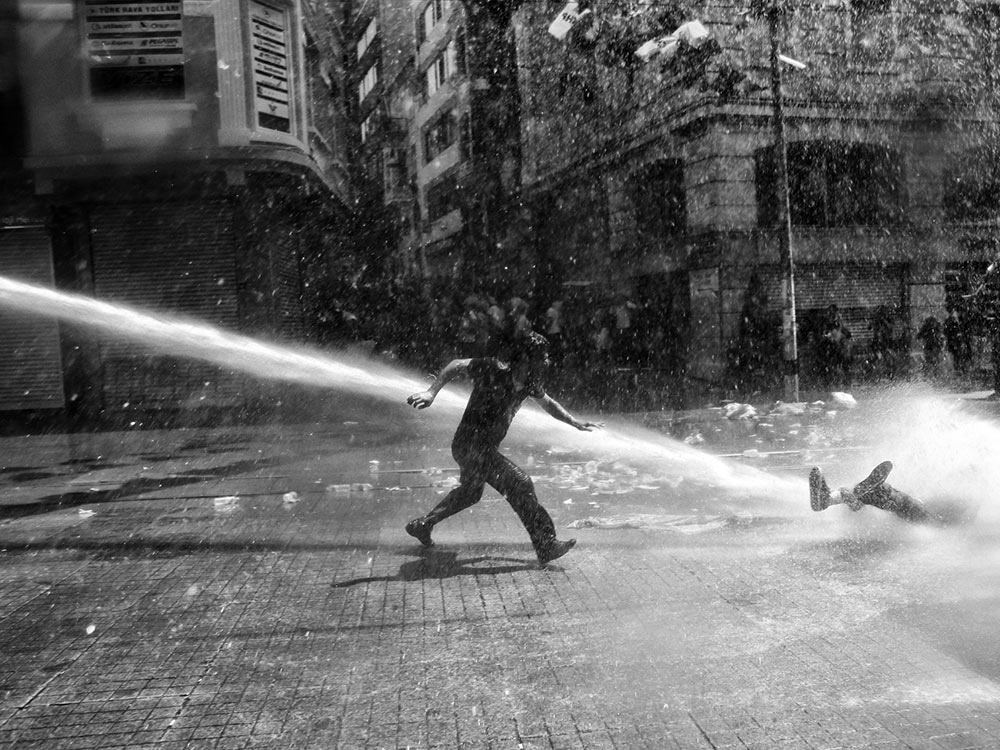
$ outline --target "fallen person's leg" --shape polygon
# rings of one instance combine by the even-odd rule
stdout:
[[[863,480],[850,489],[843,487],[831,490],[818,466],[811,470],[809,478],[810,494],[810,503],[813,511],[821,511],[834,504],[844,504],[856,511],[867,505],[891,512],[904,520],[912,522],[924,522],[930,519],[930,515],[922,502],[885,483],[887,478],[893,467],[889,460],[881,463]]]

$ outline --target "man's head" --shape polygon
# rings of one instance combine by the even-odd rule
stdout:
[[[535,332],[531,332],[516,341],[513,346],[511,361],[516,375],[522,375],[525,381],[541,381],[550,363],[548,354],[549,350],[549,343],[545,337]]]

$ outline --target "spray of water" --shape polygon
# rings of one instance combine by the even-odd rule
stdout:
[[[996,502],[996,487],[1000,486],[1000,467],[994,458],[1000,451],[1000,430],[993,420],[987,419],[971,410],[969,401],[933,392],[923,385],[894,387],[871,401],[863,417],[864,443],[872,446],[871,451],[840,468],[844,485],[867,473],[877,460],[893,460],[894,468],[889,480],[891,484],[931,504],[964,505],[978,512],[979,520],[1000,521],[1000,508]]]
[[[0,277],[0,306],[90,327],[161,353],[199,359],[261,378],[345,391],[400,402],[411,393],[425,389],[427,383],[377,361],[345,354],[334,356],[305,349],[268,343],[181,317],[147,313],[134,308]],[[523,409],[514,425],[532,441],[546,441],[593,456],[618,459],[683,474],[690,479],[746,494],[795,498],[801,503],[802,487],[759,470],[715,457],[660,434],[623,424],[592,433],[579,432],[555,420],[536,407]],[[445,389],[434,403],[435,419],[442,419],[442,412],[456,419],[467,401],[462,389]]]

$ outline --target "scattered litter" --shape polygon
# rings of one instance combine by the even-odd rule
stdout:
[[[843,392],[833,392],[830,394],[832,403],[844,409],[853,409],[857,407],[857,401],[851,394]]]
[[[569,528],[578,529],[591,528],[596,529],[619,530],[631,529],[640,530],[663,530],[686,534],[695,534],[719,529],[734,524],[744,524],[752,521],[752,516],[744,511],[724,516],[707,514],[674,515],[638,514],[629,516],[591,517],[577,520],[567,524]]]
[[[579,3],[575,0],[570,0],[559,13],[549,26],[548,31],[552,36],[561,41],[565,39],[574,26],[578,23],[580,19],[590,13],[590,9],[579,12]]]
[[[238,502],[238,496],[223,496],[214,498],[214,505],[217,510],[230,510],[236,507],[236,503]]]
[[[679,45],[679,39],[675,33],[674,33],[655,39],[650,40],[641,45],[636,51],[636,55],[646,63],[655,56],[659,55],[664,58],[669,59],[673,57],[676,52]]]
[[[749,404],[741,403],[730,403],[725,405],[724,410],[724,415],[729,419],[752,419],[758,415],[756,408]]]
[[[300,497],[297,492],[292,491],[287,493],[283,494],[282,498],[283,502],[288,503],[295,503],[299,501]]]
[[[340,494],[345,494],[353,492],[367,492],[374,489],[373,485],[369,483],[353,483],[351,484],[335,484],[327,486],[325,491]]]
[[[806,64],[800,61],[794,59],[782,54],[778,54],[777,58],[781,61],[797,69],[802,70],[806,68]]]
[[[85,631],[87,635],[91,635],[96,631],[96,627],[95,625],[91,623],[86,626]]]
[[[801,415],[806,413],[806,404],[802,402],[787,403],[778,401],[773,408],[772,412],[783,415]]]
[[[82,518],[89,518],[95,515],[95,511],[89,509],[85,509],[82,508],[78,510],[78,515]]]
[[[572,505],[573,503],[572,497],[563,501],[563,504],[568,505]]]
[[[369,472],[372,474],[378,474],[380,471],[380,462],[377,460],[369,460]]]
[[[698,49],[711,38],[710,32],[699,20],[694,20],[681,25],[671,34],[655,39],[646,42],[637,49],[635,54],[646,63],[656,55],[670,59],[676,54],[682,42],[693,48]]]

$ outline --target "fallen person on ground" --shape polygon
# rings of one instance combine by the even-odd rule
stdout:
[[[890,485],[886,481],[894,465],[889,461],[884,461],[876,466],[868,476],[851,488],[841,487],[832,491],[819,467],[814,467],[809,475],[810,502],[813,511],[823,511],[832,505],[844,504],[853,511],[859,511],[868,505],[891,513],[908,522],[950,524],[969,519],[975,512],[975,507],[968,502],[949,499],[924,502]]]

